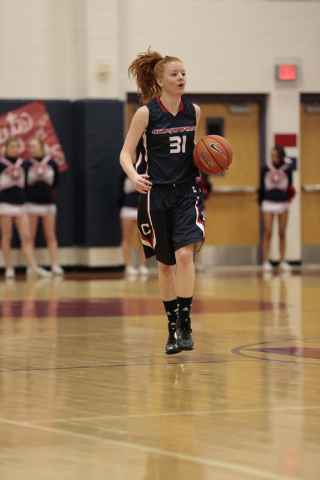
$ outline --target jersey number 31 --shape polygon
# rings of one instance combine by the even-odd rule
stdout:
[[[177,136],[169,137],[170,143],[170,153],[181,153],[179,152],[185,153],[186,151],[186,142],[187,138],[186,135],[183,135],[182,138],[179,136]]]

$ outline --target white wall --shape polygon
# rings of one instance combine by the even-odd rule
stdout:
[[[273,93],[280,90],[274,79],[274,65],[277,58],[298,57],[301,61],[301,81],[292,90],[310,92],[319,91],[320,69],[320,59],[318,52],[320,41],[320,1],[236,0],[164,0],[160,3],[156,0],[27,0],[0,0],[0,90],[2,98],[31,98],[38,96],[45,98],[123,98],[126,91],[136,89],[127,78],[127,68],[135,56],[150,45],[164,55],[169,54],[178,56],[184,61],[188,76],[188,91],[196,92],[263,93]],[[106,59],[110,64],[110,74],[107,80],[99,80],[95,70],[98,59]]]
[[[274,88],[274,65],[276,56],[297,56],[303,58],[303,76],[301,87],[310,91],[318,88],[320,73],[320,65],[317,49],[320,39],[318,24],[320,13],[320,2],[253,0],[224,1],[163,0],[160,7],[159,2],[152,0],[128,0],[123,15],[123,26],[122,41],[124,45],[124,52],[122,73],[125,74],[125,68],[137,53],[151,45],[163,54],[176,55],[184,61],[187,69],[189,90],[200,92],[271,92]],[[130,88],[128,81],[125,85]]]
[[[73,55],[74,57],[72,22],[72,3],[67,0],[0,0],[0,98],[67,98],[72,94],[74,83],[74,76]]]
[[[176,55],[184,61],[187,72],[187,91],[203,93],[264,93],[269,95],[267,125],[268,151],[273,144],[274,133],[299,133],[300,124],[299,99],[300,92],[320,92],[320,26],[320,1],[232,0],[91,0],[0,0],[0,98],[41,98],[45,99],[108,98],[125,99],[127,91],[135,91],[135,86],[127,79],[127,68],[136,55],[151,46],[163,55]],[[296,85],[280,85],[275,82],[274,66],[278,58],[283,61],[294,57],[301,64],[300,78]],[[289,233],[293,239],[288,252],[288,259],[300,259],[300,203],[296,198],[290,218]],[[110,66],[110,75],[101,78],[96,73],[98,60],[107,61]],[[289,154],[299,157],[299,146]],[[294,181],[299,187],[299,172]],[[272,256],[276,256],[275,245]]]

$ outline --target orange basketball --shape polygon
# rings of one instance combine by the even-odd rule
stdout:
[[[216,135],[209,135],[202,138],[196,145],[193,152],[193,159],[197,168],[204,173],[213,175],[221,173],[229,168],[229,167],[232,162],[233,152],[230,143],[223,137]]]

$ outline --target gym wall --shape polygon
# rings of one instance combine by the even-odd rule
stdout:
[[[118,203],[121,168],[118,161],[123,141],[123,101],[106,100],[81,100],[73,102],[65,100],[46,100],[45,104],[66,156],[69,165],[69,169],[60,174],[57,189],[57,234],[59,246],[68,247],[75,245],[88,247],[115,246],[120,245],[121,237],[119,218],[119,207]],[[0,115],[28,103],[33,100],[0,100]],[[45,246],[44,238],[40,228],[37,239],[37,247]],[[12,245],[18,246],[19,242],[16,234]]]
[[[266,123],[266,153],[267,159],[276,133],[291,133],[297,135],[297,147],[287,148],[288,155],[297,158],[297,170],[293,175],[298,194],[292,206],[288,231],[289,239],[287,256],[289,260],[301,261],[300,164],[300,93],[320,93],[320,59],[318,53],[320,34],[318,23],[320,16],[320,2],[299,0],[165,0],[160,4],[155,0],[16,0],[3,0],[0,4],[0,99],[37,99],[74,101],[71,111],[82,112],[83,117],[77,117],[73,123],[82,134],[80,140],[74,143],[73,160],[76,168],[73,179],[63,181],[73,183],[78,218],[73,241],[83,245],[100,244],[101,238],[112,230],[111,245],[116,244],[119,230],[115,212],[110,214],[110,224],[88,233],[91,217],[95,225],[98,217],[91,215],[91,201],[79,197],[79,191],[87,191],[87,186],[92,184],[92,175],[86,142],[92,138],[86,119],[95,117],[91,108],[86,109],[81,103],[91,100],[110,100],[119,102],[117,109],[111,102],[104,112],[103,122],[112,114],[111,126],[124,124],[122,103],[126,100],[128,92],[135,92],[135,86],[127,79],[127,68],[136,55],[150,46],[164,54],[176,55],[184,61],[187,71],[187,93],[265,94],[267,98]],[[275,79],[275,64],[290,62],[298,64],[298,80],[291,84],[280,85]],[[101,154],[101,162],[118,162],[116,154],[123,139],[123,129],[113,132],[108,161]],[[274,243],[272,257],[277,259],[277,249]],[[102,76],[98,73],[101,66],[107,70]],[[82,208],[86,221],[80,224]],[[103,215],[102,210],[98,209],[97,216]],[[114,190],[105,188],[112,196]]]

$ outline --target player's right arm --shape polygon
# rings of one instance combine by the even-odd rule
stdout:
[[[152,188],[152,183],[146,179],[150,177],[147,175],[139,175],[136,171],[133,165],[132,158],[134,158],[134,154],[140,139],[148,125],[149,119],[149,111],[147,107],[143,106],[137,111],[132,120],[131,125],[121,152],[120,155],[120,163],[123,169],[132,182],[135,188],[141,193],[146,193]]]

